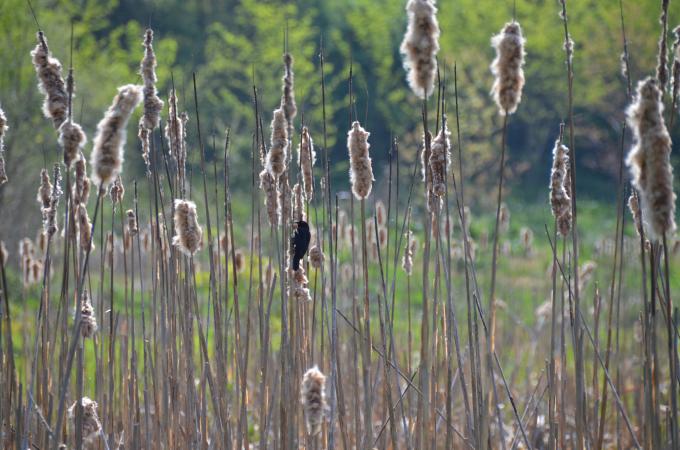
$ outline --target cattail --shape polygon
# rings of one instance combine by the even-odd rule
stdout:
[[[131,237],[137,235],[138,231],[138,227],[137,220],[135,212],[131,209],[130,209],[126,212],[128,224],[127,225],[127,230]]]
[[[595,269],[597,268],[597,264],[592,261],[587,261],[579,268],[579,290],[583,291],[590,282],[594,274]]]
[[[101,426],[97,413],[98,403],[87,397],[83,397],[81,400],[82,414],[82,419],[81,423],[82,429],[82,436],[86,439],[95,433],[99,433]],[[77,402],[74,402],[72,406],[68,410],[69,417],[74,420],[75,420]]]
[[[379,227],[385,227],[387,224],[387,213],[385,205],[381,200],[377,200],[375,204],[375,209],[376,219]]]
[[[673,191],[673,174],[670,162],[671,142],[663,117],[662,93],[655,79],[648,77],[638,83],[636,100],[627,110],[628,122],[634,132],[635,142],[628,155],[626,162],[630,169],[635,187],[639,191],[641,209],[647,234],[651,240],[660,239],[665,233],[672,233],[675,229],[675,195]]]
[[[184,134],[183,127],[183,123],[180,119],[177,109],[177,99],[175,90],[173,89],[170,93],[168,104],[169,111],[168,120],[165,127],[165,135],[168,141],[170,155],[179,161],[182,148],[182,139]]]
[[[521,27],[518,22],[513,21],[505,25],[500,33],[492,38],[491,42],[496,51],[496,57],[492,63],[491,70],[495,78],[491,92],[499,108],[500,115],[511,114],[515,112],[521,100],[522,90],[525,81],[522,67],[524,63],[524,44],[525,40],[522,35]]]
[[[312,202],[314,188],[313,183],[313,169],[316,159],[316,154],[314,149],[313,142],[307,127],[303,127],[302,131],[301,142],[298,148],[298,162],[302,176],[302,180],[307,201]]]
[[[278,179],[278,190],[279,213],[279,217],[280,223],[284,223],[290,220],[291,216],[292,196],[292,192],[288,180],[288,173],[284,172]]]
[[[555,143],[553,151],[553,163],[551,172],[550,191],[550,200],[552,212],[558,223],[560,234],[566,236],[570,230],[571,222],[571,200],[567,192],[566,183],[568,182],[567,177],[569,158],[568,154],[569,150],[558,138]]]
[[[43,257],[46,253],[47,245],[47,239],[48,241],[47,235],[44,230],[40,228],[37,233],[35,243],[40,253]]]
[[[671,93],[673,102],[673,107],[677,107],[677,99],[680,92],[680,26],[677,26],[673,31],[675,38],[673,46],[672,80],[672,89]]]
[[[300,183],[296,183],[293,188],[293,198],[294,202],[293,213],[293,217],[295,221],[301,221],[306,220],[304,207],[305,203],[304,191]]]
[[[378,242],[380,245],[380,247],[384,249],[387,243],[388,235],[388,230],[387,228],[383,226],[379,226],[378,229]]]
[[[301,385],[301,399],[308,435],[315,436],[320,432],[326,411],[327,410],[325,389],[326,377],[315,365],[305,373]]]
[[[260,173],[259,177],[260,179],[260,187],[263,191],[265,195],[265,204],[267,208],[268,217],[270,225],[275,226],[279,223],[278,216],[279,211],[278,198],[278,193],[275,178],[264,168]]]
[[[426,206],[428,211],[434,213],[440,204],[440,198],[434,194],[432,180],[432,171],[430,170],[429,163],[430,160],[427,154],[427,142],[432,140],[431,132],[427,131],[427,134],[423,135],[421,151],[420,152],[421,169],[422,179],[425,184],[426,200]]]
[[[60,198],[62,194],[61,185],[61,173],[59,164],[55,164],[53,170],[53,179],[54,183],[51,188],[50,196],[47,208],[45,205],[44,199],[40,198],[43,204],[43,227],[45,231],[50,238],[58,231],[57,220],[57,211]]]
[[[510,211],[506,203],[501,203],[500,209],[499,222],[499,233],[503,234],[508,232],[510,225],[510,218],[511,216]]]
[[[0,241],[0,264],[5,268],[8,260],[9,254],[4,241]]]
[[[281,104],[288,126],[288,134],[292,134],[293,124],[293,120],[297,113],[297,108],[295,100],[294,87],[294,74],[292,70],[293,60],[292,55],[286,52],[283,57],[284,64],[285,68],[282,87],[282,97]]]
[[[40,172],[41,180],[40,186],[38,191],[37,200],[41,205],[41,210],[47,210],[50,206],[52,187],[47,169],[42,168],[41,173]]]
[[[91,298],[88,290],[86,288],[83,292],[83,296],[81,302],[81,333],[84,338],[89,338],[93,337],[98,328],[97,322],[93,307],[91,302]]]
[[[8,181],[5,165],[4,154],[5,149],[4,146],[4,137],[7,130],[8,129],[6,116],[2,108],[0,108],[0,186]]]
[[[245,257],[242,251],[240,250],[236,250],[234,256],[235,262],[235,266],[237,273],[242,273],[245,268]]]
[[[75,181],[73,189],[73,200],[76,204],[79,203],[86,204],[89,198],[90,186],[90,182],[86,172],[86,165],[84,157],[81,153],[79,158],[75,162]]]
[[[153,40],[153,31],[147,28],[143,44],[145,51],[140,67],[140,71],[143,81],[143,116],[140,118],[138,135],[142,143],[143,158],[147,167],[147,171],[150,171],[150,161],[149,157],[150,147],[150,136],[155,128],[159,126],[160,118],[160,113],[164,105],[163,101],[158,97],[156,86],[157,79],[155,69],[157,64],[155,55],[152,44]]]
[[[286,117],[282,107],[273,111],[273,118],[271,124],[271,146],[266,158],[266,167],[269,173],[275,178],[277,178],[286,171],[287,165],[288,141],[288,134],[286,126]]]
[[[30,268],[29,284],[37,283],[41,280],[43,272],[43,265],[42,261],[36,258],[31,261]]]
[[[311,295],[308,286],[308,280],[304,268],[300,267],[298,270],[289,269],[290,282],[289,296],[299,302],[311,302]]]
[[[183,253],[188,256],[192,256],[200,249],[202,241],[202,228],[198,223],[195,203],[187,200],[175,199],[174,206],[175,208],[174,221],[176,235],[173,238],[172,243]]]
[[[323,263],[324,263],[325,257],[321,248],[317,243],[310,248],[309,253],[309,260],[312,266],[313,267],[318,269],[322,267]]]
[[[62,68],[61,63],[50,55],[49,49],[43,32],[39,31],[37,35],[38,39],[38,44],[31,53],[32,58],[39,81],[39,88],[45,97],[43,105],[43,112],[46,117],[52,119],[55,129],[58,129],[67,118],[68,102],[68,96],[64,80],[62,76]]]
[[[400,52],[403,56],[409,86],[418,97],[423,99],[430,96],[434,89],[434,82],[437,70],[437,63],[436,56],[439,50],[439,37],[440,31],[436,16],[437,8],[432,0],[409,0],[406,7],[408,15],[408,27],[400,48]]]
[[[86,251],[91,248],[91,235],[92,227],[87,210],[84,204],[79,204],[77,208],[77,217],[80,235],[80,245],[83,251]]]
[[[117,176],[110,188],[109,194],[112,202],[114,206],[118,204],[122,203],[125,193],[125,189],[120,176]]]
[[[59,128],[59,133],[58,144],[62,147],[63,151],[64,164],[69,168],[81,157],[81,153],[87,141],[87,137],[79,124],[75,123],[70,120],[66,120]]]
[[[640,209],[637,195],[632,191],[628,200],[628,206],[630,211],[633,218],[634,225],[638,235],[642,236],[642,221]]]
[[[658,53],[657,57],[656,80],[658,81],[660,90],[664,90],[668,81],[668,59],[667,36],[667,32],[668,28],[667,24],[668,16],[668,7],[671,0],[662,0],[662,12],[658,22],[661,24],[662,32],[658,42]]]
[[[412,275],[413,263],[413,258],[414,254],[411,240],[413,239],[412,232],[408,229],[406,236],[406,243],[404,253],[402,260],[402,267],[407,275],[410,276]]]
[[[156,84],[157,80],[155,71],[157,63],[155,54],[153,48],[153,31],[147,28],[143,44],[145,51],[140,67],[140,71],[144,84],[143,91],[144,103],[143,108],[144,112],[142,117],[144,126],[147,130],[152,131],[159,126],[160,118],[160,113],[165,103],[157,96]]]
[[[126,85],[118,88],[118,92],[111,105],[98,125],[90,161],[93,168],[93,178],[98,185],[107,186],[120,174],[122,168],[124,147],[126,139],[126,126],[133,111],[141,100],[142,94],[140,87],[135,85]]]
[[[114,248],[115,250],[114,243],[114,236],[112,232],[108,232],[106,236],[106,242],[105,246],[106,254],[106,259],[108,266],[113,269],[115,261],[114,257],[115,255]]]
[[[348,139],[347,144],[349,152],[350,164],[350,179],[352,186],[352,191],[356,198],[360,200],[367,198],[371,191],[372,187],[373,175],[371,159],[369,155],[370,144],[368,142],[369,133],[362,127],[358,121],[354,121],[352,127],[348,133]]]
[[[450,133],[448,129],[445,116],[444,115],[442,128],[432,142],[429,160],[429,166],[432,178],[432,191],[436,196],[441,197],[445,194],[446,190],[447,171],[450,164],[450,144],[449,139]]]

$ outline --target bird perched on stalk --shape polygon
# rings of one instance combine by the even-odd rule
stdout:
[[[299,270],[299,263],[307,252],[311,237],[309,226],[306,221],[297,221],[294,231],[291,237],[291,250],[293,257],[292,266],[293,270]]]

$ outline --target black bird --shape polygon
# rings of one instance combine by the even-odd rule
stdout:
[[[306,253],[311,239],[311,235],[308,224],[304,221],[298,221],[291,237],[290,243],[293,256],[292,266],[293,270],[299,270],[299,263]]]

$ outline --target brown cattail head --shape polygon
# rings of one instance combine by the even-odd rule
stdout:
[[[564,237],[568,234],[571,227],[571,222],[572,208],[571,199],[568,193],[567,185],[571,182],[567,177],[569,170],[569,158],[568,154],[569,150],[558,138],[555,143],[553,151],[553,163],[551,172],[550,193],[550,200],[552,213],[557,221],[559,231]]]
[[[294,87],[294,74],[292,68],[293,62],[293,58],[291,54],[286,52],[283,56],[284,65],[285,67],[282,88],[282,98],[281,103],[288,126],[288,132],[291,133],[293,128],[293,120],[296,116],[297,112],[297,108],[295,100]]]
[[[348,135],[348,139],[347,144],[349,152],[350,164],[350,179],[352,187],[352,191],[356,198],[360,200],[368,197],[372,189],[373,175],[371,159],[369,155],[370,144],[368,142],[369,132],[362,128],[359,122],[354,121]]]
[[[37,35],[38,39],[38,44],[31,53],[33,62],[39,81],[39,88],[45,97],[43,105],[43,112],[46,117],[52,119],[55,129],[59,129],[62,123],[67,120],[68,100],[68,96],[64,80],[62,76],[62,67],[59,61],[51,56],[43,31],[39,31]]]
[[[632,216],[634,225],[638,235],[642,236],[642,221],[638,198],[635,192],[632,192],[628,200],[628,206]]]
[[[41,178],[41,182],[39,188],[37,196],[37,201],[41,204],[41,208],[44,210],[50,207],[50,203],[52,188],[52,183],[51,185],[49,174],[47,170],[43,168],[40,174]]]
[[[43,274],[43,265],[42,261],[36,258],[36,259],[31,260],[30,267],[29,284],[35,283],[39,282],[42,278]]]
[[[323,263],[324,263],[325,257],[321,248],[317,243],[310,248],[309,253],[309,260],[312,266],[313,267],[318,269],[322,267]]]
[[[298,149],[298,162],[302,176],[302,180],[307,200],[311,202],[313,195],[314,186],[313,185],[313,167],[315,163],[316,157],[312,139],[310,135],[307,127],[303,127],[302,131],[301,142]]]
[[[499,224],[499,232],[502,234],[508,232],[510,226],[510,222],[511,214],[507,204],[503,202],[500,207]]]
[[[265,195],[265,204],[267,208],[268,217],[270,225],[274,226],[278,225],[279,220],[278,219],[279,210],[278,199],[278,193],[275,178],[264,168],[260,173],[259,177],[260,179],[260,187]]]
[[[667,39],[668,23],[667,25],[668,17],[668,8],[670,1],[668,0],[662,0],[662,11],[658,22],[661,24],[662,32],[658,42],[658,52],[657,59],[656,78],[659,84],[659,88],[663,92],[668,81],[668,52]]]
[[[73,188],[73,200],[76,204],[79,203],[86,204],[89,198],[90,186],[90,181],[87,176],[85,159],[81,151],[80,157],[75,162],[75,182]]]
[[[110,188],[109,192],[111,200],[114,206],[118,204],[122,203],[125,193],[125,189],[120,176],[118,176],[113,183]]]
[[[38,249],[41,256],[41,257],[45,255],[46,254],[47,244],[48,237],[44,230],[40,228],[37,233],[36,237],[35,244]]]
[[[305,211],[305,195],[302,187],[300,183],[296,183],[293,187],[293,220],[297,222],[306,220]]]
[[[98,403],[88,397],[84,397],[81,399],[82,415],[82,434],[83,438],[89,438],[92,434],[100,432],[101,426],[97,413]],[[72,406],[68,410],[69,417],[75,421],[76,415],[76,410],[77,402],[74,402]]]
[[[301,400],[308,434],[314,436],[320,432],[327,409],[325,388],[326,378],[324,374],[319,370],[317,366],[314,366],[305,373],[301,385]]]
[[[524,40],[519,22],[513,21],[505,25],[500,33],[492,38],[491,42],[496,51],[496,57],[492,63],[491,70],[495,78],[491,92],[498,107],[501,115],[510,114],[515,112],[521,100],[522,90],[525,81],[522,67],[524,63]]]
[[[290,281],[289,292],[289,297],[299,302],[311,302],[312,298],[308,286],[308,280],[304,268],[302,267],[294,271],[291,267],[288,269]]]
[[[157,79],[155,71],[157,63],[152,43],[153,41],[153,31],[150,29],[146,29],[143,44],[145,51],[140,67],[140,71],[144,84],[143,90],[144,102],[143,124],[147,130],[152,131],[159,126],[160,114],[164,104],[162,100],[157,95],[156,85]]]
[[[177,99],[175,90],[173,89],[170,93],[168,104],[169,111],[168,120],[165,127],[165,135],[168,141],[170,155],[178,161],[178,170],[180,170],[180,174],[183,174],[184,168],[184,141],[183,139],[185,134],[184,129],[184,121],[181,119],[177,109]]]
[[[450,164],[450,144],[449,139],[450,133],[444,116],[442,128],[432,142],[429,163],[432,179],[432,191],[436,196],[441,197],[445,194],[446,190],[447,171]]]
[[[273,111],[273,118],[271,124],[271,146],[266,158],[266,167],[268,172],[275,178],[277,178],[286,171],[287,165],[288,141],[287,123],[285,114],[283,108],[281,107]]]
[[[77,208],[77,216],[78,224],[80,235],[80,245],[84,252],[91,248],[91,237],[92,227],[87,210],[84,204],[79,204]]]
[[[422,145],[420,154],[422,179],[425,184],[426,196],[426,204],[427,210],[433,213],[435,212],[437,207],[441,204],[441,199],[434,194],[433,187],[432,171],[430,169],[429,164],[431,151],[430,149],[430,154],[427,153],[428,143],[432,141],[432,135],[428,130],[427,133],[423,135]]]
[[[55,163],[53,170],[53,179],[54,183],[51,187],[51,192],[47,208],[43,200],[43,230],[47,233],[48,237],[52,237],[58,230],[57,221],[57,211],[60,198],[62,194],[61,185],[61,172],[59,163]]]
[[[127,221],[127,230],[130,236],[135,236],[138,232],[138,227],[137,220],[135,212],[131,209],[130,209],[126,211]]]
[[[375,212],[379,228],[380,227],[385,227],[387,224],[387,213],[385,205],[381,200],[377,200],[375,204]]]
[[[236,250],[234,254],[235,264],[235,266],[237,273],[242,273],[245,268],[245,257],[242,251],[240,250]]]
[[[402,260],[402,267],[407,275],[410,276],[412,275],[413,263],[413,255],[414,255],[412,243],[413,235],[412,237],[412,233],[409,229],[406,234],[406,243],[404,253]]]
[[[69,120],[61,125],[59,129],[59,136],[58,141],[63,150],[64,164],[69,168],[81,157],[81,153],[87,141],[86,136],[80,125]]]
[[[533,236],[534,238],[533,231],[527,227],[523,227],[520,231],[520,236],[525,253],[528,254],[532,252]]]
[[[404,58],[404,66],[407,72],[407,76],[410,87],[419,98],[425,98],[430,96],[434,89],[434,82],[437,70],[437,63],[436,56],[439,50],[439,37],[440,31],[436,16],[437,10],[433,0],[409,0],[406,7],[408,15],[408,27],[400,48],[402,54]]]
[[[177,247],[181,252],[188,256],[192,256],[200,249],[202,241],[202,229],[198,222],[196,208],[196,204],[191,201],[179,199],[175,199],[174,206],[175,208],[174,221],[176,235],[173,238],[173,245]]]
[[[126,126],[133,111],[142,99],[142,93],[140,87],[135,85],[126,85],[118,88],[118,92],[111,105],[98,125],[90,160],[93,170],[93,178],[96,184],[100,184],[104,187],[108,186],[122,171],[122,167],[126,137]]]
[[[81,333],[84,338],[89,338],[93,337],[98,328],[98,326],[91,301],[90,293],[86,288],[83,292],[83,296],[81,302]]]
[[[671,141],[663,117],[662,92],[654,78],[648,77],[638,83],[636,99],[627,110],[629,127],[633,128],[635,140],[626,160],[631,172],[634,186],[639,192],[641,210],[646,233],[650,240],[657,240],[667,233],[673,233],[676,227],[674,218],[675,210],[675,195],[673,191],[673,171],[670,163]]]
[[[680,25],[673,29],[673,33],[675,37],[673,47],[673,56],[672,69],[671,73],[672,79],[671,94],[673,101],[673,107],[677,107],[677,99],[680,92]]]

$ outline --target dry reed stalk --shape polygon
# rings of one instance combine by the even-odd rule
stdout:
[[[0,186],[7,182],[8,180],[6,171],[4,155],[5,151],[4,142],[4,138],[8,128],[7,123],[7,119],[4,111],[0,106]]]
[[[46,118],[51,118],[55,129],[58,129],[67,120],[68,104],[68,96],[64,80],[62,76],[62,67],[60,61],[51,56],[46,39],[42,31],[37,33],[38,43],[35,48],[31,53],[32,60],[39,79],[39,88],[45,97],[43,105],[43,112]]]
[[[106,187],[121,173],[126,139],[126,126],[133,111],[142,99],[142,92],[138,85],[126,85],[118,88],[118,93],[103,118],[97,126],[97,131],[94,141],[94,145],[90,160],[93,171],[93,179],[96,184]]]

